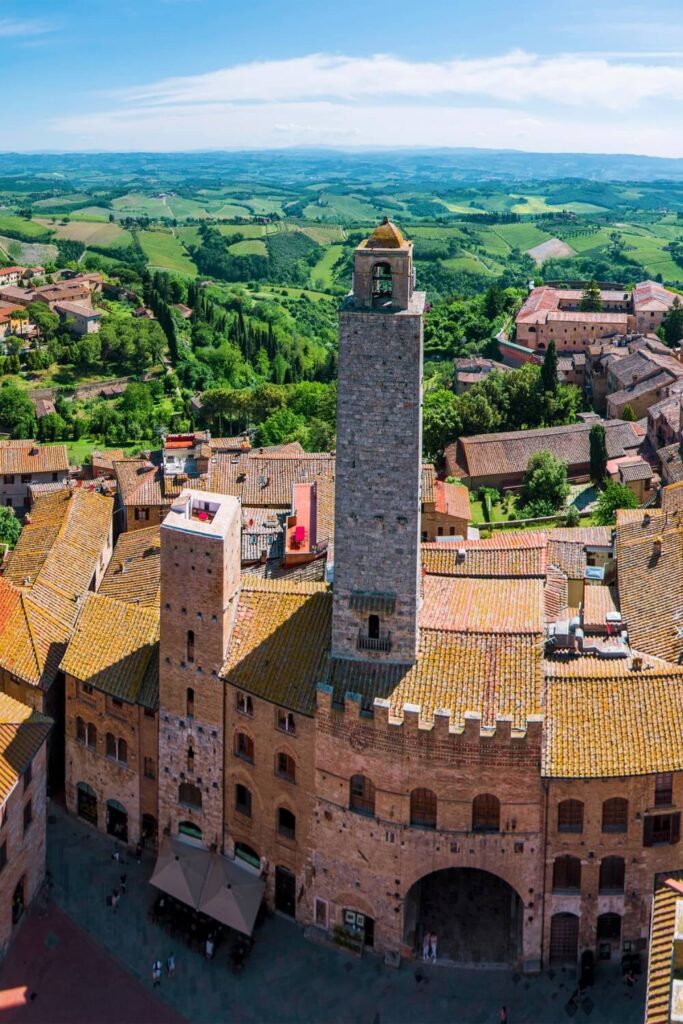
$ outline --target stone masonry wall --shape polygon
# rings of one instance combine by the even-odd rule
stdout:
[[[421,468],[422,336],[423,293],[414,293],[407,312],[357,312],[343,310],[340,317],[339,378],[337,418],[335,551],[335,573],[332,651],[337,655],[405,661],[415,660],[417,629],[420,526],[419,495]],[[367,636],[367,612],[349,608],[352,590],[363,590],[397,595],[395,613],[380,615],[380,631],[391,633],[391,650],[386,654],[357,650],[359,629]]]

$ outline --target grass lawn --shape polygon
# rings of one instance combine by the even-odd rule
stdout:
[[[221,224],[216,226],[221,235],[228,237],[232,236],[236,234],[241,234],[245,239],[260,238],[265,234],[265,226],[258,224]],[[188,227],[179,229],[179,232],[198,232],[198,228]]]
[[[131,456],[135,455],[139,452],[141,448],[148,447],[151,442],[142,440],[125,445],[107,446],[101,440],[90,437],[83,437],[78,440],[63,442],[55,442],[60,444],[65,442],[67,450],[70,465],[82,465],[85,459],[90,456],[91,452],[95,449],[100,450],[110,447],[123,448],[126,455]]]
[[[209,210],[210,215],[217,218],[232,219],[239,217],[251,217],[253,212],[246,207],[229,203],[222,203],[218,208]]]
[[[531,223],[497,224],[492,230],[512,247],[516,247],[524,251],[546,241],[552,237],[548,232],[543,231]]]
[[[345,248],[341,245],[330,245],[312,269],[310,273],[311,284],[315,287],[326,289],[331,287],[333,282],[333,273],[334,267],[341,257]]]
[[[262,256],[268,256],[268,251],[265,242],[257,238],[255,239],[245,239],[229,246],[229,252],[236,256],[247,256],[251,255]]]
[[[134,193],[115,198],[112,202],[112,206],[122,214],[134,216],[148,216],[154,218],[169,217],[173,216],[161,199],[153,197]]]
[[[168,232],[143,230],[138,234],[142,248],[149,260],[151,266],[193,276],[197,275],[197,268],[183,247],[178,238]]]
[[[55,225],[54,229],[56,238],[81,241],[86,245],[94,245],[104,247],[125,247],[133,243],[130,232],[113,223],[97,221],[73,220],[66,225]]]
[[[47,242],[48,229],[43,225],[14,215],[4,213],[0,213],[0,234],[6,231],[15,231],[31,239],[42,239]]]

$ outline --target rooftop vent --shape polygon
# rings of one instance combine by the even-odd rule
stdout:
[[[456,559],[458,563],[463,563],[466,558],[466,549],[461,547],[462,548],[458,548],[457,553]]]
[[[632,671],[637,672],[642,671],[643,665],[643,658],[639,655],[633,655],[631,667]]]

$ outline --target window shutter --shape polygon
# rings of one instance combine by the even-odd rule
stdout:
[[[670,840],[671,844],[679,843],[680,837],[680,812],[671,815],[671,836]]]
[[[643,846],[647,847],[653,845],[653,828],[654,820],[652,816],[646,816],[644,819]]]

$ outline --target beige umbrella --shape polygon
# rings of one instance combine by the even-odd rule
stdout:
[[[265,883],[258,873],[237,861],[231,860],[213,853],[198,909],[209,916],[246,935],[251,936],[264,891]]]
[[[176,837],[167,836],[163,838],[154,871],[150,879],[151,884],[197,910],[209,869],[212,855],[208,850],[194,846]]]

